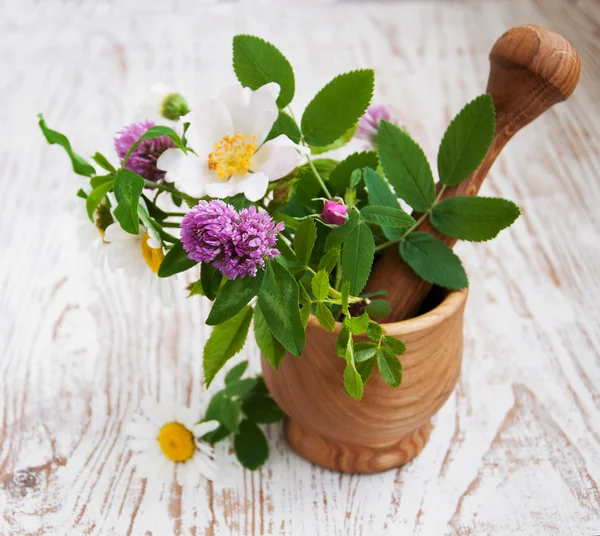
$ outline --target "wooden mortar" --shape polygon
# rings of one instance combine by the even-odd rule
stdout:
[[[401,358],[404,379],[398,388],[389,387],[376,369],[365,387],[363,400],[357,401],[345,394],[342,379],[346,361],[335,354],[335,343],[342,324],[338,322],[334,333],[325,331],[314,317],[310,317],[306,333],[306,346],[301,359],[288,353],[276,372],[263,357],[262,368],[265,382],[272,396],[288,416],[285,427],[287,441],[297,453],[314,463],[329,469],[351,473],[374,473],[403,465],[418,455],[428,440],[432,416],[440,409],[452,392],[460,374],[463,346],[463,314],[468,291],[441,292],[444,301],[428,312],[416,318],[384,325],[385,332],[404,341],[408,349]]]

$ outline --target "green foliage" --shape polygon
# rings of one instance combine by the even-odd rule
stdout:
[[[361,210],[361,216],[363,220],[369,223],[400,229],[407,229],[416,224],[414,218],[399,208],[394,208],[386,206],[368,205]]]
[[[229,431],[234,433],[238,431],[238,423],[241,412],[240,402],[229,397],[224,397],[222,401],[221,414],[222,423]]]
[[[344,319],[344,323],[348,328],[352,334],[357,335],[364,333],[370,321],[368,313],[363,313],[360,317],[347,317]]]
[[[478,241],[483,241],[495,238],[500,231],[508,227],[520,216],[520,209],[512,202],[504,199],[472,196],[459,196],[449,198],[437,204],[432,211],[430,218],[434,227],[444,234],[461,240]]]
[[[329,291],[330,286],[329,281],[329,276],[327,272],[323,270],[321,270],[314,275],[311,281],[311,285],[313,293],[315,297],[318,301],[322,301],[326,299]]]
[[[168,136],[175,143],[176,147],[180,149],[185,153],[187,150],[180,137],[172,128],[158,125],[147,130],[131,147],[126,154],[121,165],[123,170],[129,158],[138,147],[142,141],[153,139],[164,136]]]
[[[86,199],[86,208],[88,216],[93,223],[94,221],[94,213],[99,204],[100,204],[108,192],[112,189],[113,185],[112,181],[108,181],[101,184],[94,188],[88,195]]]
[[[225,383],[228,385],[239,380],[243,375],[247,369],[248,363],[247,361],[243,361],[237,365],[232,368],[226,375],[225,379]]]
[[[265,270],[258,270],[257,274],[253,277],[249,276],[232,280],[227,280],[220,290],[216,298],[206,321],[206,325],[217,325],[229,319],[234,316],[253,298],[258,294],[264,278]]]
[[[115,196],[117,200],[117,205],[113,212],[114,216],[124,230],[131,234],[139,235],[139,224],[138,209],[139,201],[144,185],[144,179],[136,173],[127,169],[121,168],[116,172],[113,186]]]
[[[189,291],[188,297],[191,297],[197,295],[204,296],[205,294],[204,289],[203,289],[201,280],[198,280],[194,282],[187,286],[187,290]]]
[[[285,349],[273,335],[270,330],[267,324],[263,314],[258,304],[255,309],[254,318],[254,333],[257,344],[262,354],[272,367],[277,370],[286,353]]]
[[[103,169],[113,174],[116,170],[114,167],[108,160],[105,156],[98,152],[97,152],[92,156],[92,160],[97,164]]]
[[[342,196],[348,187],[349,189],[352,174],[355,170],[365,168],[376,168],[378,164],[377,154],[373,152],[363,152],[359,153],[353,153],[340,162],[334,169],[328,179],[328,186],[332,192],[338,195]]]
[[[354,210],[349,212],[347,221],[340,226],[333,229],[329,234],[325,242],[325,249],[329,250],[330,249],[339,247],[343,242],[354,230],[358,225],[360,221],[360,217],[358,212]]]
[[[374,74],[372,70],[357,70],[337,76],[322,89],[307,106],[301,119],[301,129],[308,145],[320,147],[326,146],[334,142],[355,125],[366,110],[371,100],[374,87]]]
[[[398,196],[405,200],[412,208],[420,212],[425,212],[433,205],[435,198],[435,186],[433,176],[428,161],[421,147],[404,131],[395,125],[386,121],[381,121],[376,138],[379,155],[384,172],[387,178]]]
[[[407,236],[400,246],[400,255],[421,278],[432,283],[451,289],[460,289],[468,287],[468,279],[460,260],[445,244],[428,233],[414,232]]]
[[[380,347],[377,354],[377,362],[379,370],[385,382],[392,387],[397,387],[400,385],[402,378],[402,366],[399,360],[394,353],[394,352],[386,347]]]
[[[310,146],[311,153],[314,155],[322,154],[326,152],[332,151],[340,148],[347,144],[354,136],[357,126],[358,125],[354,125],[339,138],[330,144],[323,146]]]
[[[301,133],[299,128],[294,119],[281,110],[278,117],[273,125],[271,130],[267,136],[266,141],[273,139],[280,135],[284,134],[295,143],[300,143],[301,137]]]
[[[396,338],[392,336],[384,336],[383,341],[384,345],[397,355],[404,354],[406,350],[406,346],[403,342]]]
[[[279,108],[284,108],[292,101],[295,91],[295,83],[293,70],[287,58],[272,44],[258,37],[249,35],[236,35],[233,40],[233,68],[238,79],[242,85],[255,90],[270,82],[275,82],[280,85],[281,91],[277,101]]]
[[[367,306],[366,311],[372,318],[384,317],[391,313],[391,306],[387,300],[380,299],[371,300],[371,303]]]
[[[255,385],[257,381],[253,378],[244,378],[233,381],[228,382],[226,385],[225,390],[228,396],[237,397],[242,397],[251,390]]]
[[[374,259],[375,244],[372,232],[366,224],[361,222],[348,236],[344,242],[341,260],[343,279],[350,282],[350,291],[351,295],[357,296],[363,289],[368,279]]]
[[[90,177],[95,174],[95,170],[93,166],[89,164],[86,160],[74,152],[67,137],[61,133],[48,128],[42,114],[38,114],[39,121],[38,123],[43,134],[49,144],[58,144],[66,151],[71,161],[74,172],[80,175]]]
[[[210,264],[206,263],[202,263],[201,268],[201,278],[200,280],[206,297],[210,300],[215,300],[223,277],[222,273],[216,268]]]
[[[378,344],[373,342],[359,342],[354,344],[354,359],[357,364],[364,361],[368,360],[376,356],[378,348]]]
[[[378,323],[374,322],[370,322],[366,328],[366,333],[369,338],[377,343],[381,340],[383,333],[382,327]]]
[[[324,271],[329,273],[333,270],[337,263],[339,259],[340,253],[340,249],[336,247],[328,250],[325,254],[320,260],[318,266],[318,271]]]
[[[354,399],[358,400],[362,399],[364,389],[364,385],[362,377],[353,362],[348,361],[343,375],[343,379],[345,392]]]
[[[401,210],[400,205],[396,196],[391,190],[390,187],[383,177],[377,173],[374,169],[366,168],[363,174],[363,179],[367,187],[368,193],[368,197],[370,205],[383,206]],[[386,237],[390,240],[399,240],[402,235],[401,230],[393,227],[384,226],[382,229]]]
[[[267,261],[265,277],[258,295],[258,303],[271,332],[278,341],[291,353],[297,356],[301,356],[305,343],[305,333],[298,306],[299,292],[297,282],[286,268],[276,261]]]
[[[317,233],[315,223],[313,219],[308,217],[301,221],[301,222],[296,230],[294,241],[294,248],[298,261],[301,265],[306,266],[310,263],[310,258],[315,244]]]
[[[495,113],[494,106],[491,96],[487,94],[483,94],[466,105],[453,120],[445,133],[440,146],[438,156],[438,170],[441,182],[450,186],[458,184],[474,172],[485,156],[491,144],[495,130]]]
[[[258,424],[267,424],[277,422],[284,418],[285,415],[272,398],[266,393],[260,393],[258,392],[244,400],[242,404],[242,410],[248,417],[252,421]]]
[[[363,384],[366,384],[369,380],[375,367],[376,363],[376,359],[377,358],[373,357],[369,359],[358,363],[357,362],[356,369],[359,374],[360,374]]]
[[[248,419],[244,419],[239,425],[239,431],[234,438],[234,448],[237,458],[244,467],[251,470],[255,470],[264,464],[268,458],[269,450],[266,437],[257,425]]]
[[[320,302],[316,306],[315,314],[317,319],[323,328],[332,333],[335,329],[335,320],[332,313],[328,307],[324,303]]]
[[[165,278],[187,270],[197,264],[197,262],[188,258],[187,253],[183,248],[182,244],[178,240],[167,253],[161,263],[158,272],[158,277]]]
[[[227,361],[241,350],[245,343],[253,312],[252,307],[246,306],[234,317],[214,327],[204,349],[203,362],[206,385],[210,386],[211,382]]]

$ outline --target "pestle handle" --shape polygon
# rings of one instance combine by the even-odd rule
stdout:
[[[490,149],[481,164],[471,176],[460,184],[446,189],[442,198],[466,195],[476,195],[489,170],[500,152],[513,135],[556,103],[566,100],[573,92],[579,80],[581,66],[578,53],[566,39],[546,28],[535,25],[522,25],[510,29],[497,40],[490,53],[490,72],[486,91],[492,96],[496,111],[496,129]],[[380,321],[389,322],[402,320],[416,315],[433,285],[418,277],[400,257],[397,244],[386,250],[374,267],[365,292],[387,289],[392,312]],[[434,235],[450,247],[454,246],[456,239],[438,234],[427,217],[416,230]]]

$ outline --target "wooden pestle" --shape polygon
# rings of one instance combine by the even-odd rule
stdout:
[[[577,51],[565,38],[543,27],[535,25],[523,25],[512,28],[499,38],[490,52],[490,72],[486,91],[492,96],[496,111],[496,130],[490,149],[481,164],[471,176],[458,185],[446,189],[442,198],[477,194],[484,179],[499,153],[514,134],[555,104],[568,98],[576,87],[580,74],[580,61]],[[433,285],[419,278],[399,255],[398,244],[389,246],[375,265],[365,291],[369,293],[386,288],[392,311],[380,322],[393,322],[416,316]],[[420,224],[416,230],[433,234],[451,248],[456,243],[456,239],[442,235],[431,224],[428,218]]]

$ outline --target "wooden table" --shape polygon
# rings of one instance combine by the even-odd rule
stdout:
[[[212,3],[170,1],[4,1],[0,18],[0,132],[0,513],[0,534],[105,535],[375,535],[591,535],[600,533],[600,359],[600,215],[599,99],[600,87],[600,7],[595,1],[527,1],[327,3],[253,1]],[[230,53],[232,35],[246,31],[276,42],[292,62],[297,76],[297,112],[332,75],[361,66],[377,69],[377,102],[393,104],[432,159],[448,119],[486,86],[489,48],[506,28],[525,21],[543,24],[565,35],[578,47],[583,59],[583,80],[569,103],[557,106],[514,139],[494,167],[483,193],[513,198],[524,210],[518,223],[492,243],[457,246],[471,277],[463,374],[455,393],[436,417],[430,442],[416,460],[399,470],[371,476],[339,475],[311,465],[289,450],[279,425],[268,427],[272,455],[266,467],[253,473],[240,468],[226,443],[216,450],[222,478],[194,489],[142,481],[134,473],[123,428],[145,394],[162,401],[197,403],[209,398],[202,384],[201,349],[207,334],[205,301],[184,298],[183,281],[174,312],[164,309],[113,275],[95,272],[76,240],[70,211],[80,180],[72,174],[61,150],[45,146],[34,115],[43,110],[50,125],[70,134],[80,154],[110,150],[112,133],[129,120],[129,111],[149,84],[160,80],[204,95],[233,80]],[[242,354],[257,368],[257,348],[249,344]]]

